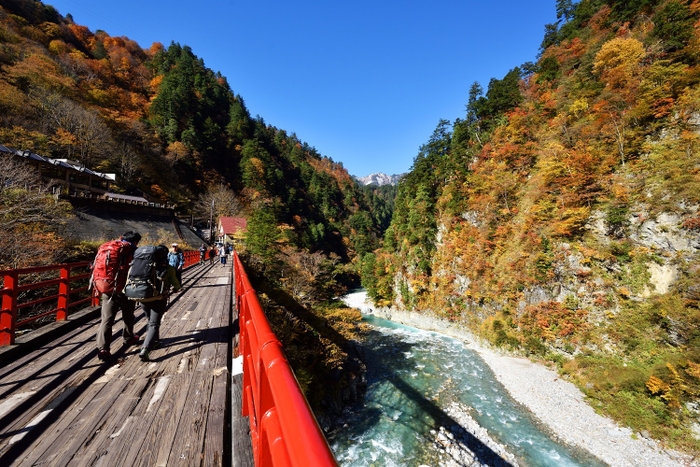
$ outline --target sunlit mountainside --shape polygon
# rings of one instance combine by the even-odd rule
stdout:
[[[578,2],[556,1],[558,22],[547,26],[538,60],[515,67],[501,79],[492,79],[486,89],[473,83],[463,120],[441,121],[399,185],[394,214],[381,250],[363,257],[363,282],[376,303],[431,312],[466,326],[491,343],[554,364],[586,393],[595,407],[640,432],[693,451],[699,449],[700,339],[700,66],[700,1],[584,0]]]
[[[172,43],[168,47],[156,42],[145,50],[129,38],[79,25],[50,6],[33,0],[7,0],[0,2],[0,145],[54,159],[65,159],[99,173],[117,175],[110,188],[120,194],[145,196],[152,202],[173,206],[182,218],[246,217],[247,229],[242,254],[271,323],[320,422],[327,426],[334,412],[342,411],[343,403],[360,391],[362,365],[350,341],[357,338],[358,311],[339,309],[332,300],[357,282],[356,259],[376,249],[391,217],[392,195],[359,185],[341,164],[321,154],[293,133],[267,124],[262,117],[252,118],[241,96],[235,93],[224,76],[208,68],[189,46]],[[98,244],[84,240],[64,222],[74,214],[69,194],[42,186],[34,173],[15,171],[23,176],[8,175],[7,167],[17,168],[11,153],[0,153],[3,182],[0,186],[0,269],[93,258]]]
[[[217,215],[243,214],[254,225],[272,227],[253,230],[268,234],[250,240],[252,251],[263,254],[282,237],[293,247],[335,254],[347,261],[378,246],[382,232],[380,224],[388,224],[386,211],[374,217],[375,210],[384,211],[384,201],[361,189],[339,162],[323,156],[296,135],[266,124],[262,117],[252,118],[241,96],[234,93],[225,77],[207,68],[189,47],[174,43],[166,47],[156,42],[146,50],[125,36],[112,36],[104,31],[92,31],[64,17],[51,6],[30,0],[3,1],[0,11],[0,144],[50,157],[67,159],[98,172],[117,174],[112,189],[125,194],[143,194],[151,200],[176,205],[180,215],[209,216],[209,200],[224,188],[230,190],[237,199],[235,213],[219,209],[224,203],[217,203]]]

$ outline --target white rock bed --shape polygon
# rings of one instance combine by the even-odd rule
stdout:
[[[353,294],[348,304],[382,318],[428,331],[434,331],[460,339],[469,348],[477,352],[491,368],[498,380],[516,401],[525,407],[556,436],[566,443],[584,450],[613,467],[691,467],[700,466],[700,461],[677,451],[664,449],[657,442],[635,434],[628,428],[618,426],[614,421],[598,414],[586,403],[583,393],[573,384],[560,378],[556,372],[542,365],[523,358],[510,356],[479,344],[469,333],[446,321],[429,317],[423,314],[384,309],[375,309],[366,303],[363,293]],[[436,444],[444,446],[445,455],[441,467],[477,467],[481,465],[454,435],[447,430],[436,434]],[[489,438],[487,433],[466,412],[453,408],[449,409],[450,415],[475,436],[513,466],[517,464],[504,448]]]

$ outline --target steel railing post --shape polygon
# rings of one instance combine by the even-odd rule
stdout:
[[[60,272],[60,277],[61,281],[59,284],[59,291],[57,303],[56,317],[56,321],[63,321],[67,319],[67,312],[69,300],[70,286],[70,265],[61,265]]]
[[[2,307],[0,310],[0,346],[11,345],[15,343],[15,333],[17,313],[17,297],[18,273],[14,270],[8,270],[3,275],[4,286],[2,290]]]

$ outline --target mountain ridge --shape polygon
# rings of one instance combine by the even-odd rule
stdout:
[[[400,174],[388,175],[382,172],[375,172],[363,177],[359,177],[355,176],[354,178],[363,185],[375,185],[379,186],[388,185],[396,186],[401,179],[405,174]]]

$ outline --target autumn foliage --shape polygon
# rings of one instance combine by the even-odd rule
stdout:
[[[683,411],[684,404],[695,404],[700,391],[695,364],[700,337],[694,330],[700,321],[697,286],[700,257],[695,249],[700,195],[698,120],[700,113],[700,3],[696,1],[619,1],[583,0],[579,2],[557,1],[558,22],[548,26],[538,60],[514,68],[501,79],[492,79],[485,92],[479,83],[472,84],[464,118],[440,124],[416,157],[411,171],[399,187],[395,212],[381,249],[363,261],[363,282],[377,303],[433,312],[468,326],[475,334],[515,351],[560,364],[609,413],[631,426],[695,451],[700,444],[674,431],[672,423],[688,424],[698,412]],[[603,367],[620,379],[598,384]],[[664,407],[657,419],[651,407],[660,402]]]
[[[260,116],[252,118],[241,95],[234,93],[224,75],[209,69],[188,45],[155,43],[144,50],[133,40],[76,24],[69,15],[64,18],[52,7],[33,0],[8,0],[0,4],[0,144],[54,158],[69,159],[98,172],[116,174],[111,190],[176,205],[176,214],[204,223],[225,215],[246,216],[248,228],[244,244],[237,245],[252,273],[270,289],[270,301],[261,295],[297,375],[318,414],[341,406],[357,395],[362,378],[362,365],[350,340],[357,339],[359,312],[337,309],[333,303],[357,279],[354,263],[361,256],[376,249],[390,217],[392,196],[360,187],[340,163],[322,155],[294,134],[267,124]],[[63,227],[71,206],[36,179],[26,180],[3,165],[0,176],[0,267],[15,267],[63,261],[70,234]],[[84,258],[92,245],[80,245]],[[0,159],[3,164],[14,158],[3,154]]]

